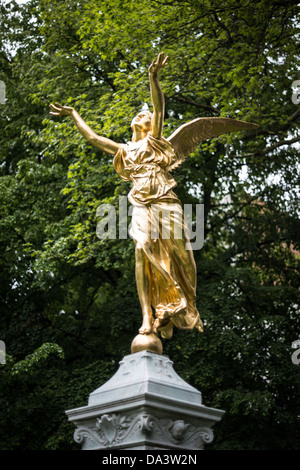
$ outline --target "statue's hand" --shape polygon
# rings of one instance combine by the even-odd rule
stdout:
[[[161,69],[167,65],[168,56],[165,56],[163,52],[160,52],[158,56],[156,62],[154,59],[148,69],[148,72],[152,74],[158,74]]]
[[[56,102],[54,106],[51,102],[50,107],[52,111],[50,113],[51,115],[60,116],[70,116],[74,110],[74,108],[67,106],[63,106]]]

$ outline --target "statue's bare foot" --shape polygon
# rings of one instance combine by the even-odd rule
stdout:
[[[149,334],[153,333],[153,319],[152,314],[145,314],[143,317],[143,322],[141,328],[139,329],[139,333],[142,334]]]

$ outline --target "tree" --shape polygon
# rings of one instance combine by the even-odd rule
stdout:
[[[297,199],[297,174],[299,107],[292,100],[292,83],[299,78],[295,74],[299,64],[297,45],[299,7],[296,2],[244,1],[155,1],[151,2],[31,0],[21,6],[12,0],[1,5],[0,79],[6,83],[7,103],[0,106],[1,208],[1,339],[5,341],[9,358],[6,365],[2,365],[1,406],[6,439],[1,442],[2,449],[63,449],[78,448],[72,442],[72,427],[67,423],[64,410],[86,404],[88,394],[111,376],[123,356],[129,353],[130,344],[139,326],[140,316],[134,277],[133,245],[129,239],[101,240],[96,236],[97,208],[102,203],[114,204],[118,215],[118,197],[127,194],[129,187],[119,180],[112,167],[112,159],[85,143],[70,121],[52,119],[48,113],[49,103],[57,101],[74,106],[95,131],[121,142],[130,139],[130,118],[146,103],[150,106],[147,67],[161,49],[170,56],[169,65],[161,76],[166,103],[164,135],[168,135],[182,123],[199,116],[224,116],[257,122],[259,130],[238,135],[227,135],[203,143],[173,175],[178,183],[177,192],[183,203],[203,203],[205,210],[205,245],[195,253],[198,270],[198,305],[205,327],[204,334],[176,331],[172,341],[164,341],[164,353],[170,356],[178,373],[203,393],[205,405],[226,409],[226,415],[216,427],[213,449],[298,449],[299,382],[297,365],[291,362],[291,345],[299,333],[299,229]],[[50,413],[52,422],[45,429],[43,421]]]

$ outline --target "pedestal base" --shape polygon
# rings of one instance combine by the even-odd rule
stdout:
[[[165,356],[147,351],[141,351],[124,357],[116,374],[106,383],[90,394],[87,406],[66,411],[68,417],[77,427],[74,436],[75,441],[81,444],[83,450],[119,449],[156,450],[176,449],[197,450],[203,449],[204,443],[210,443],[213,439],[212,425],[221,419],[224,411],[207,407],[202,404],[201,393],[181,379],[174,370],[172,362]]]

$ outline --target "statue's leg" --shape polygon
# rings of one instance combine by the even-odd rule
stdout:
[[[141,327],[139,331],[140,334],[148,334],[152,333],[153,327],[153,314],[151,306],[150,291],[150,271],[149,262],[146,258],[142,246],[138,243],[136,243],[135,250],[135,260],[136,266],[135,268],[137,289],[142,311],[143,318],[143,322]]]

